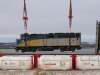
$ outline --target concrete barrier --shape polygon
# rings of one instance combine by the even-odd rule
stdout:
[[[98,55],[77,55],[76,63],[76,67],[79,69],[84,70],[90,69],[88,70],[96,70],[94,69],[99,70],[100,70],[100,56]]]

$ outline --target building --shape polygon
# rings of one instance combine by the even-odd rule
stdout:
[[[96,49],[97,51],[95,52],[99,53],[100,47],[100,22],[98,21],[96,21]]]

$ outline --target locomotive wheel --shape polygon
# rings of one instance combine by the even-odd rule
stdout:
[[[63,52],[66,50],[64,48],[60,48],[60,51]]]
[[[16,48],[16,52],[19,52],[18,48],[17,50]]]
[[[25,51],[26,50],[22,50],[20,51],[24,53]]]

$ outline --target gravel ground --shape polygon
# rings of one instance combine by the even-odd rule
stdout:
[[[34,72],[34,70],[22,71],[16,71],[12,70],[14,71],[0,71],[0,75],[100,75],[100,70],[92,70],[78,71],[39,71],[35,70]]]
[[[60,50],[50,51],[38,51],[39,54],[73,54],[71,53],[78,54],[95,54],[95,48],[90,48],[88,49],[83,49],[74,51],[76,52],[68,51],[60,52]],[[32,52],[27,52],[21,53],[23,52],[17,52],[13,49],[0,49],[0,53],[3,53],[12,54],[10,53],[14,54],[12,53],[17,54],[35,54]]]

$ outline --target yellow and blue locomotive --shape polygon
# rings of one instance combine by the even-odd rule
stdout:
[[[17,41],[16,51],[22,50],[20,51],[24,52],[29,51],[33,51],[33,52],[37,50],[42,51],[52,51],[56,49],[60,49],[62,51],[75,51],[76,49],[80,49],[81,47],[81,33],[55,33],[41,34],[33,34],[23,33],[25,34],[21,34],[20,39],[17,39],[16,43]]]

